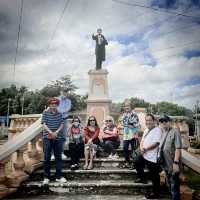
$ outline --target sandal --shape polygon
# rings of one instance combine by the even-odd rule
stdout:
[[[88,166],[87,169],[89,170],[93,169],[93,165],[92,164]]]
[[[87,170],[88,169],[88,165],[85,164],[83,167],[84,170]]]

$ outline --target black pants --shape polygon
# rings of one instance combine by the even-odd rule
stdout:
[[[71,165],[78,164],[79,164],[79,161],[84,151],[84,143],[78,143],[80,144],[73,143],[69,143],[69,150],[71,161]]]
[[[102,68],[102,59],[98,58],[96,58],[96,70],[98,70]]]
[[[146,179],[144,171],[144,168],[146,165],[149,170],[150,178],[152,182],[153,186],[153,193],[157,195],[158,193],[159,195],[160,184],[159,167],[159,165],[157,163],[151,162],[145,159],[144,159],[142,155],[139,155],[135,163],[135,167],[137,172],[138,178],[142,179],[140,180],[144,180]]]
[[[125,160],[126,162],[130,163],[130,158],[129,145],[131,145],[131,152],[132,152],[137,148],[138,144],[137,140],[136,139],[133,139],[129,140],[124,140],[123,143],[123,149]]]

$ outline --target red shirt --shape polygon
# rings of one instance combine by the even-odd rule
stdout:
[[[92,138],[93,143],[97,143],[98,142],[98,138],[100,130],[101,129],[97,127],[96,126],[95,131],[91,131],[88,127],[85,127],[84,131],[85,145],[88,141],[88,140]]]

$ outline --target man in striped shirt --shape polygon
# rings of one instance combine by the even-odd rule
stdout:
[[[51,152],[53,151],[54,153],[56,165],[56,181],[60,183],[65,183],[66,179],[62,176],[62,159],[63,143],[65,140],[65,136],[63,132],[63,121],[62,114],[58,112],[57,107],[59,104],[59,100],[55,98],[51,98],[48,100],[48,104],[49,108],[43,112],[42,119],[42,123],[44,128],[43,135],[43,141],[44,161],[44,179],[43,184],[48,184],[50,180],[50,168]]]

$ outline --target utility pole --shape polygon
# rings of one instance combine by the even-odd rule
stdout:
[[[24,113],[24,93],[21,99],[21,115],[25,114]]]
[[[8,99],[7,110],[7,127],[8,129],[9,122],[10,108],[10,106],[11,98]]]

